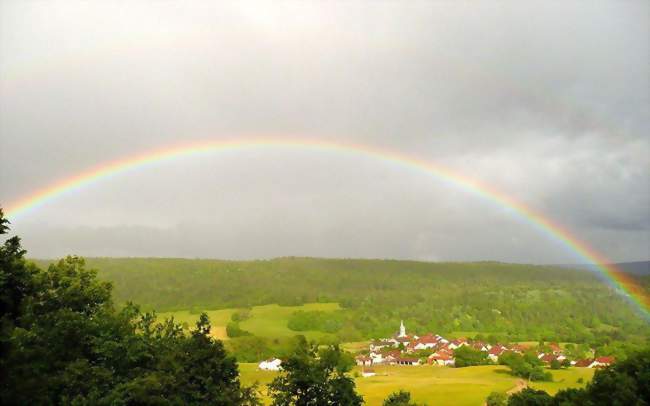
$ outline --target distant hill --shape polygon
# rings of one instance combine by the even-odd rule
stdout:
[[[87,266],[98,269],[99,277],[113,283],[115,300],[120,304],[131,300],[146,309],[161,311],[188,310],[192,312],[273,304],[293,306],[309,303],[339,303],[343,310],[331,320],[323,320],[323,324],[332,324],[343,341],[356,341],[361,339],[391,335],[402,318],[413,332],[488,332],[520,340],[545,338],[560,341],[582,342],[592,338],[597,330],[624,331],[634,334],[647,333],[650,326],[622,296],[593,273],[564,267],[483,262],[461,263],[433,263],[412,261],[304,258],[291,257],[253,261],[233,261],[198,259],[146,258],[87,258]],[[51,261],[37,260],[40,265],[46,265]],[[650,278],[645,278],[645,284],[650,285]],[[324,315],[305,315],[316,318]]]
[[[643,276],[650,275],[650,261],[636,261],[634,262],[615,263],[614,266],[623,271],[630,274],[635,275]],[[576,269],[595,270],[595,266],[590,264],[582,264],[568,265],[564,264],[559,266]]]

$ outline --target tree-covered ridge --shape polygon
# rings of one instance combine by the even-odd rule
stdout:
[[[592,273],[560,267],[511,264],[488,262],[466,263],[431,263],[411,261],[298,258],[283,258],[259,261],[234,261],[136,258],[93,258],[88,260],[90,266],[99,269],[99,277],[114,283],[117,301],[136,301],[148,309],[164,310],[237,308],[274,303],[296,305],[313,302],[338,302],[346,310],[344,320],[328,324],[328,329],[339,329],[339,336],[345,341],[391,335],[402,318],[413,332],[475,331],[505,335],[510,340],[545,340],[586,342],[608,335],[615,339],[632,336],[648,337],[649,325],[622,296]],[[647,285],[649,280],[639,278]]]

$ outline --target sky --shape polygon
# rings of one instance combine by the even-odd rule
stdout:
[[[0,0],[0,205],[6,207],[48,185],[111,161],[167,147],[209,141],[283,137],[369,145],[446,166],[457,173],[481,181],[556,221],[612,261],[649,260],[650,256],[650,5],[647,1],[553,2],[378,2],[230,2],[162,1],[98,2]],[[116,175],[55,199],[11,222],[31,257],[59,257],[63,255],[193,257],[238,259],[298,256],[389,258],[440,261],[489,260],[531,263],[572,263],[584,260],[510,210],[425,173],[369,156],[304,149],[257,148],[181,158]]]

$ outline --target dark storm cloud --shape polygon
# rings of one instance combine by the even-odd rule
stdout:
[[[649,5],[645,2],[545,2],[521,4],[517,2],[348,2],[342,3],[308,2],[150,2],[108,3],[7,1],[0,4],[0,202],[5,205],[45,185],[105,161],[152,149],[196,140],[279,134],[377,145],[432,160],[491,185],[549,215],[615,260],[647,259],[650,242],[650,154]],[[495,259],[528,262],[561,262],[578,260],[507,210],[405,168],[355,156],[262,150],[178,161],[106,180],[56,200],[13,224],[34,256],[54,256],[72,252],[88,255],[140,255],[244,258],[289,255],[355,256],[436,259]]]

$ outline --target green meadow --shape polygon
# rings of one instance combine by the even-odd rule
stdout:
[[[363,395],[367,405],[380,405],[389,394],[400,389],[411,391],[413,400],[431,405],[444,404],[452,404],[460,406],[476,406],[483,405],[487,396],[493,391],[505,392],[515,387],[519,379],[508,374],[505,366],[481,366],[462,368],[452,368],[423,365],[414,367],[400,366],[380,366],[373,368],[378,375],[371,377],[355,377],[355,382],[359,393]],[[550,371],[553,375],[553,382],[531,383],[532,387],[543,389],[553,393],[564,388],[584,386],[593,376],[594,370],[585,368],[571,368],[567,370]],[[269,403],[265,387],[278,373],[267,371],[259,371],[255,363],[243,363],[239,364],[242,383],[248,385],[258,382],[263,393],[265,402]],[[358,375],[360,368],[356,367],[352,375]],[[579,378],[584,378],[582,383],[577,382]]]
[[[288,338],[300,334],[305,335],[306,339],[320,341],[334,336],[320,331],[303,331],[299,332],[291,330],[287,326],[290,316],[297,311],[333,311],[341,309],[338,303],[309,303],[298,306],[281,306],[274,304],[259,306],[255,306],[250,309],[250,318],[239,323],[241,329],[249,332],[255,336],[274,339],[279,338]],[[223,309],[219,310],[206,310],[212,325],[211,333],[215,338],[228,339],[226,332],[226,326],[231,320],[231,316],[237,309]],[[159,319],[163,319],[172,317],[177,321],[191,327],[198,319],[200,312],[192,311],[176,311],[158,313]]]

